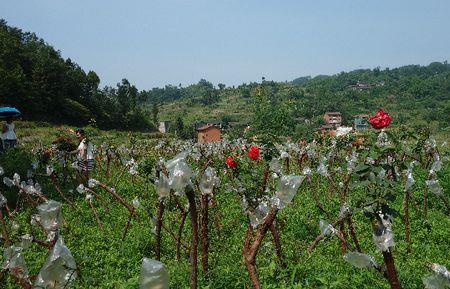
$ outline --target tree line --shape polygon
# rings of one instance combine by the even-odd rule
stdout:
[[[58,51],[33,33],[24,32],[20,29],[8,26],[6,20],[0,19],[0,106],[8,105],[17,107],[23,114],[24,119],[68,124],[81,126],[90,123],[104,129],[124,129],[150,131],[155,129],[154,124],[149,120],[148,115],[142,108],[143,99],[137,88],[126,79],[124,79],[114,87],[99,88],[100,79],[94,71],[85,72],[81,67],[70,59],[63,59]]]
[[[267,80],[263,77],[261,82],[254,82],[228,87],[220,82],[217,86],[204,79],[189,86],[171,85],[140,91],[125,78],[114,87],[99,88],[100,78],[94,71],[85,72],[81,67],[70,59],[63,59],[58,51],[34,34],[7,25],[6,20],[0,20],[0,105],[16,106],[22,111],[25,119],[38,120],[76,125],[83,125],[95,122],[100,128],[151,131],[155,129],[159,113],[167,103],[183,101],[185,106],[213,106],[230,95],[238,97],[244,105],[252,108],[253,113],[245,122],[251,119],[252,128],[257,132],[281,135],[303,135],[315,131],[322,121],[323,112],[338,111],[343,114],[345,124],[351,125],[353,114],[370,113],[383,106],[394,117],[394,124],[407,124],[417,126],[429,126],[436,130],[450,130],[450,65],[446,62],[434,62],[426,66],[410,65],[392,69],[387,68],[361,69],[329,76],[325,75],[300,77],[290,82],[277,82]],[[232,118],[232,112],[225,110],[221,118],[227,122],[238,122],[243,120]],[[184,124],[185,134],[190,136],[196,124]],[[176,121],[177,126],[182,127],[183,120],[180,116]]]

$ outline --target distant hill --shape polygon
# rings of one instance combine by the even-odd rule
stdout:
[[[339,111],[343,114],[344,123],[351,124],[353,115],[363,113],[373,113],[382,106],[393,115],[393,125],[428,126],[435,130],[450,130],[450,65],[446,62],[433,62],[426,66],[410,65],[392,69],[360,69],[334,75],[302,76],[290,82],[278,82],[266,80],[229,87],[221,83],[215,85],[204,79],[186,87],[173,85],[141,91],[125,78],[114,87],[99,88],[100,79],[94,71],[86,72],[72,60],[62,58],[60,52],[32,33],[8,26],[5,20],[0,20],[0,105],[10,105],[18,107],[24,114],[24,119],[46,121],[63,124],[82,125],[94,123],[101,128],[114,129],[152,131],[156,122],[164,120],[171,120],[189,127],[196,123],[213,121],[230,123],[235,125],[254,124],[258,104],[263,98],[271,108],[264,112],[268,117],[258,115],[260,126],[283,121],[283,134],[300,133],[307,131],[315,131],[326,111]]]
[[[300,85],[304,84],[309,81],[311,80],[311,76],[303,76],[305,77],[301,77],[294,79],[291,83],[293,84]]]
[[[351,123],[353,115],[361,113],[372,113],[382,106],[391,113],[394,119],[393,125],[403,124],[420,126],[424,125],[429,126],[435,130],[449,130],[450,122],[450,65],[446,62],[434,62],[426,66],[410,65],[392,69],[360,69],[329,76],[322,75],[312,78],[308,76],[298,78],[289,83],[281,82],[265,81],[258,83],[243,84],[237,87],[215,88],[210,83],[209,90],[198,90],[201,83],[184,88],[179,88],[178,98],[166,98],[161,90],[157,101],[150,90],[147,96],[149,102],[156,101],[160,104],[160,118],[167,120],[174,119],[179,116],[188,122],[214,119],[229,118],[234,122],[249,122],[252,118],[252,96],[258,87],[265,87],[274,102],[283,103],[289,106],[294,119],[306,119],[313,123],[319,124],[325,111],[339,111],[343,114],[344,120],[347,124]],[[211,102],[204,102],[206,96]]]

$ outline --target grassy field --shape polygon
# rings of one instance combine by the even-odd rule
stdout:
[[[137,288],[142,257],[154,257],[155,239],[149,213],[156,214],[157,196],[153,185],[144,178],[129,175],[120,164],[113,163],[109,177],[98,166],[92,177],[112,187],[130,203],[137,196],[143,206],[138,211],[138,218],[132,221],[130,229],[123,242],[121,236],[128,219],[128,212],[108,195],[98,189],[105,201],[94,200],[94,204],[105,227],[104,231],[100,230],[84,197],[76,193],[77,182],[71,178],[61,185],[62,190],[74,200],[76,208],[70,207],[56,192],[54,187],[46,176],[36,176],[37,181],[42,184],[44,193],[51,198],[63,203],[63,214],[65,222],[61,232],[65,242],[76,260],[79,270],[79,276],[72,288]],[[283,252],[287,266],[283,269],[278,262],[270,233],[264,240],[257,259],[262,288],[390,288],[385,279],[375,270],[356,269],[344,261],[340,253],[340,244],[337,238],[330,237],[321,242],[313,253],[308,253],[307,248],[319,233],[318,220],[327,218],[315,205],[310,186],[305,182],[300,188],[292,204],[280,212],[277,219],[280,228]],[[450,220],[440,199],[430,195],[429,202],[428,220],[424,220],[420,203],[424,181],[423,175],[417,182],[413,195],[414,204],[411,208],[411,225],[412,253],[408,253],[402,218],[396,218],[394,225],[395,240],[394,257],[403,288],[423,288],[422,279],[430,273],[426,266],[428,261],[450,266]],[[199,271],[199,288],[251,288],[247,272],[243,261],[242,250],[247,223],[241,208],[240,200],[224,185],[216,194],[217,206],[211,209],[210,246],[210,276],[206,279]],[[5,169],[5,175],[11,177],[15,171],[25,174],[24,170],[34,158],[28,151],[37,144],[48,146],[52,140],[69,127],[57,128],[43,124],[23,122],[19,124],[20,149],[16,152],[1,156],[0,163]],[[170,288],[189,288],[189,255],[187,250],[182,250],[182,259],[178,261],[175,254],[175,241],[163,230],[161,261],[168,266],[170,278]],[[362,214],[354,214],[355,227],[364,252],[376,257],[377,262],[382,263],[382,257],[373,244],[370,224]],[[145,143],[152,142],[152,136],[119,132],[97,132],[93,140],[98,145],[105,141],[130,146],[130,142]],[[47,251],[41,247],[35,246],[23,252],[31,275],[37,274],[46,257]],[[35,213],[35,208],[26,205],[15,217],[19,228],[11,232],[15,238],[23,234],[37,231],[29,224],[30,216]],[[335,197],[329,198],[329,187],[325,180],[320,179],[317,194],[330,212],[339,212],[339,202]],[[164,220],[165,226],[175,232],[180,221],[178,210],[168,206]],[[450,197],[450,167],[447,163],[439,175],[445,194]],[[1,276],[0,288],[19,288],[10,276]],[[9,198],[13,198],[17,191],[0,185],[0,189]],[[356,190],[350,193],[349,202],[353,205],[363,192]],[[189,242],[190,230],[188,222],[183,234],[183,241]],[[402,199],[398,198],[393,205],[402,212]],[[138,162],[151,156],[151,150],[146,154],[141,154]],[[396,188],[401,195],[402,187]]]

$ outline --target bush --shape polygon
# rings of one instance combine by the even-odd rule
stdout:
[[[30,165],[32,161],[31,155],[27,153],[23,150],[19,148],[14,148],[6,151],[2,154],[0,154],[0,165],[4,170],[4,176],[9,178],[13,177],[14,173],[18,173],[21,177],[25,179],[27,175],[28,170],[30,169]],[[11,189],[6,186],[1,181],[0,188],[0,192],[5,192],[5,196],[8,200],[9,205],[15,204],[17,197],[17,192],[15,189]]]
[[[62,106],[61,113],[68,122],[75,125],[84,125],[88,123],[91,118],[93,118],[93,116],[90,110],[83,105],[79,103],[76,101],[69,99],[65,99],[62,104]]]

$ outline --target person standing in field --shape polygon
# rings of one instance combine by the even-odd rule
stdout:
[[[4,149],[14,148],[16,144],[17,140],[15,128],[12,117],[6,118],[6,122],[3,126],[2,131],[2,135],[1,137]]]
[[[78,129],[76,132],[77,137],[80,142],[78,147],[76,151],[77,157],[77,167],[80,175],[85,182],[89,181],[90,173],[93,169],[94,163],[94,149],[92,143],[88,141],[85,133],[83,129]]]

